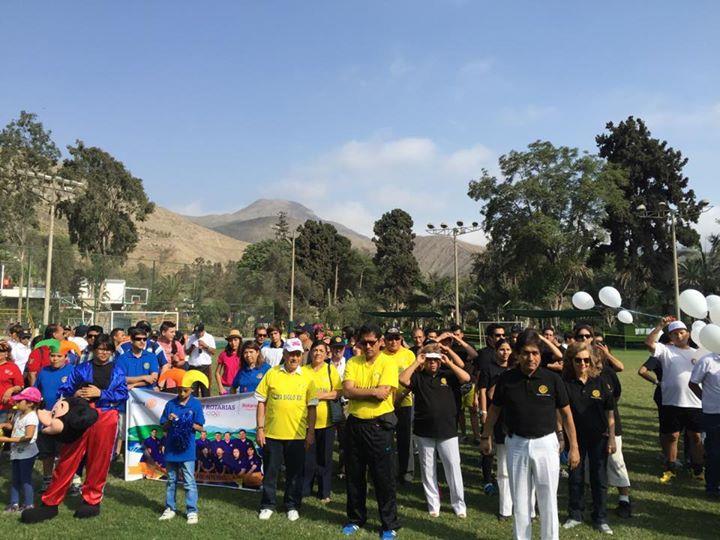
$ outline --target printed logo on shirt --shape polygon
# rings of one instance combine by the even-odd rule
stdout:
[[[547,386],[545,385],[541,385],[538,387],[538,391],[541,395],[545,395],[547,394],[549,390]]]
[[[260,380],[261,379],[263,378],[263,374],[262,373],[258,373],[256,377],[256,378]]]
[[[9,376],[13,374],[11,370],[6,368],[4,371],[4,374]]]
[[[149,369],[150,367],[150,366],[149,362],[145,362],[143,365],[144,370],[145,369]]]
[[[381,377],[381,373],[379,372],[374,372],[372,375],[373,380],[375,384],[379,383]]]
[[[61,376],[61,383],[65,383],[67,380],[67,376],[63,376],[62,378]]]
[[[440,382],[442,386],[447,386],[447,381],[445,377],[441,377]]]
[[[595,399],[600,399],[601,397],[601,393],[598,389],[594,389],[591,394],[591,397]]]

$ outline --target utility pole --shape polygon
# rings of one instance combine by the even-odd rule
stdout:
[[[293,230],[291,244],[292,244],[291,257],[291,277],[290,294],[289,315],[289,319],[294,325],[294,299],[295,277],[295,262],[296,240],[296,230]]]
[[[339,267],[339,263],[336,263],[335,268],[334,289],[334,297],[333,295],[334,300],[333,304],[337,304],[338,287]]]
[[[473,222],[470,226],[466,226],[462,221],[457,221],[455,226],[450,227],[444,222],[437,228],[431,223],[427,224],[426,232],[433,235],[440,236],[451,236],[453,241],[454,272],[455,290],[455,301],[454,316],[456,324],[461,324],[460,304],[458,254],[457,237],[463,235],[482,230],[477,222]]]

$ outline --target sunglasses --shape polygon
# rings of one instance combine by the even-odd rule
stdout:
[[[576,337],[576,339],[583,339],[581,340],[591,339],[593,335],[589,334],[577,334]]]
[[[585,358],[575,357],[574,359],[574,363],[577,365],[585,364],[590,365],[591,363],[591,359],[589,358]]]
[[[359,341],[359,344],[364,347],[372,347],[376,345],[379,341],[380,340],[363,340]]]
[[[505,336],[505,334],[493,334],[493,337],[496,338],[504,338]]]
[[[133,338],[133,341],[137,341],[139,342],[143,341],[147,341],[147,337],[137,337]]]
[[[260,337],[267,337],[267,334],[258,334],[255,336]]]
[[[397,336],[387,336],[385,339],[388,341],[400,341],[401,339],[401,337]]]

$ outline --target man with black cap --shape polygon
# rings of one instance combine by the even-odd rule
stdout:
[[[308,354],[313,342],[312,333],[313,330],[311,325],[307,324],[299,324],[295,329],[295,333],[297,338],[299,338],[302,343],[304,352],[303,354],[302,361],[303,364],[307,363],[308,358]]]
[[[189,369],[199,370],[207,376],[209,381],[212,380],[210,374],[213,356],[216,351],[216,343],[214,337],[205,330],[205,325],[201,322],[194,327],[193,333],[188,339],[186,346],[186,351],[189,356],[188,363]],[[201,393],[202,397],[210,397],[210,389],[201,384],[197,384]]]
[[[412,446],[412,419],[413,397],[411,391],[403,385],[398,391],[395,397],[395,412],[398,421],[396,432],[398,455],[398,480],[401,484],[412,481],[414,470],[414,461],[411,450]],[[398,375],[410,366],[416,360],[413,352],[403,346],[402,333],[398,328],[392,327],[386,330],[384,337],[385,347],[381,354],[389,358],[396,363],[398,370]]]
[[[660,411],[660,425],[661,439],[665,461],[665,469],[660,479],[663,484],[669,483],[675,476],[675,466],[679,434],[685,428],[690,444],[690,450],[693,473],[697,479],[702,479],[703,463],[703,449],[701,439],[702,402],[689,386],[691,375],[696,361],[697,350],[689,345],[690,334],[685,324],[671,316],[666,316],[647,337],[645,342],[649,350],[662,366],[663,376],[661,384],[662,404]],[[665,326],[671,342],[665,346],[657,341]]]

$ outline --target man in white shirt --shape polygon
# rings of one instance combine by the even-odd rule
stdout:
[[[720,354],[712,353],[701,358],[695,366],[692,372],[689,387],[702,400],[703,422],[703,430],[705,434],[705,472],[706,494],[712,498],[720,498]]]
[[[280,329],[276,326],[272,325],[267,328],[267,333],[269,337],[269,341],[263,345],[261,347],[260,353],[263,359],[264,363],[272,367],[279,365],[283,362],[283,348],[285,343],[282,339]]]
[[[24,373],[25,368],[28,361],[31,350],[29,346],[31,336],[30,332],[23,329],[18,332],[18,340],[11,347],[11,353],[12,359],[19,369],[21,373]]]
[[[186,350],[189,356],[188,363],[189,369],[199,370],[207,376],[209,381],[213,381],[210,373],[213,356],[216,351],[216,343],[213,336],[206,331],[203,323],[198,323],[194,328],[193,333],[188,339],[186,346]],[[195,391],[196,395],[199,389],[203,397],[210,397],[210,389],[201,384],[196,386]]]
[[[663,376],[661,384],[662,406],[660,410],[660,428],[661,440],[665,457],[665,470],[659,481],[664,484],[670,482],[675,476],[674,470],[677,459],[677,446],[680,433],[684,428],[690,443],[690,451],[693,473],[696,478],[702,478],[703,464],[703,449],[700,435],[701,429],[702,402],[689,386],[691,375],[694,367],[697,350],[689,346],[690,335],[685,324],[667,315],[646,338],[646,346],[662,366]],[[671,343],[664,345],[657,341],[666,324]]]

